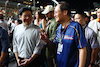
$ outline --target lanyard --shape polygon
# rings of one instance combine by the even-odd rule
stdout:
[[[62,36],[61,35],[61,30],[60,30],[61,42],[59,43],[62,43],[62,40],[68,27],[70,25],[67,25],[66,27],[65,25]]]

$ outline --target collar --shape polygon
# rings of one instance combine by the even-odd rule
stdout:
[[[81,27],[84,29],[87,27],[87,24],[86,23],[85,25]]]
[[[26,29],[31,27],[33,25],[32,21],[28,26],[25,26],[23,22],[22,24],[24,29],[25,28]]]

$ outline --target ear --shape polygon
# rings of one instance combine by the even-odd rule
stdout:
[[[85,17],[84,20],[87,21],[87,17]]]
[[[67,9],[66,11],[65,9],[63,12],[64,15],[67,15],[68,13]]]

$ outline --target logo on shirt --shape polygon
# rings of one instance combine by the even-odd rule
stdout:
[[[65,35],[64,38],[65,39],[69,40],[73,40],[73,36],[71,36]]]

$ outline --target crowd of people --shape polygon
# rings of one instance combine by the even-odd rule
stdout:
[[[14,61],[16,62],[16,66],[13,67],[100,67],[100,25],[100,7],[97,11],[97,14],[92,14],[89,16],[88,16],[83,12],[77,11],[77,13],[73,15],[73,18],[71,15],[71,11],[70,6],[68,3],[64,2],[59,2],[55,8],[54,7],[53,5],[47,5],[45,9],[43,11],[41,10],[37,10],[35,13],[35,18],[33,18],[33,16],[31,8],[27,7],[24,7],[19,10],[19,18],[16,20],[15,21],[13,16],[10,17],[8,21],[5,21],[2,13],[0,13],[0,52],[1,50],[0,57],[0,67],[9,67],[9,64]],[[12,61],[10,60],[15,59]]]

